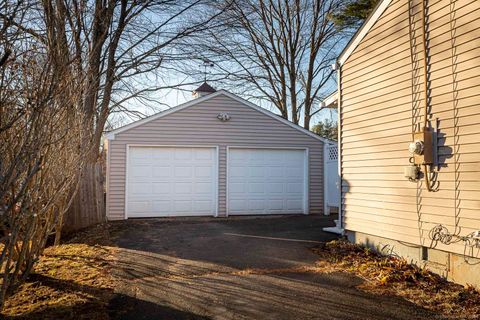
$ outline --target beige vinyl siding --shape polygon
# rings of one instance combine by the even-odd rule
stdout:
[[[442,165],[438,172],[439,192],[427,192],[423,181],[414,184],[403,177],[403,167],[407,165],[409,157],[408,144],[412,138],[412,108],[416,107],[419,113],[414,122],[421,122],[423,112],[423,72],[422,39],[419,9],[420,1],[413,1],[414,25],[415,30],[414,65],[410,53],[409,5],[407,0],[398,0],[392,2],[359,45],[341,67],[341,133],[342,203],[345,229],[366,233],[419,245],[430,246],[429,231],[438,224],[443,224],[453,233],[464,235],[480,228],[480,2],[475,0],[445,1],[437,0],[428,2],[429,93],[432,117],[439,120],[438,151]],[[463,254],[465,249],[461,243],[447,246],[439,244],[435,248]]]
[[[223,94],[217,96],[187,108],[153,120],[115,135],[114,140],[110,140],[109,182],[107,200],[109,209],[107,215],[110,220],[117,219],[124,219],[125,193],[125,176],[126,148],[128,144],[159,145],[177,145],[181,146],[196,145],[219,146],[219,215],[224,216],[226,212],[226,168],[227,146],[249,146],[275,148],[309,148],[309,214],[319,214],[323,212],[323,143],[318,140],[237,101]],[[227,112],[232,118],[227,122],[222,122],[217,119],[217,114]]]

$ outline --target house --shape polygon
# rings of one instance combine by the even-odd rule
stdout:
[[[337,103],[339,107],[340,148],[342,209],[338,227],[343,230],[351,241],[368,245],[388,253],[395,253],[441,274],[456,282],[480,285],[480,171],[480,2],[467,0],[445,1],[380,0],[375,9],[338,58],[336,66],[339,86],[336,98],[325,101],[325,105]]]
[[[217,91],[205,83],[194,92],[194,100],[112,131],[106,135],[107,157],[107,219],[112,220],[142,217],[188,216],[220,216],[252,214],[321,214],[325,212],[324,189],[324,148],[331,142],[229,92],[223,90]]]

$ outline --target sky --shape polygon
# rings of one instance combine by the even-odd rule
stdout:
[[[154,114],[187,102],[193,99],[192,91],[196,89],[199,85],[192,85],[186,86],[181,90],[175,89],[162,89],[150,95],[151,99],[158,101],[159,103],[147,102],[141,103],[135,100],[129,100],[125,105],[126,108],[138,111],[145,116],[150,116]],[[335,110],[329,109],[324,109],[318,113],[312,118],[311,125],[312,126],[326,119],[336,121],[337,119],[337,114]],[[114,115],[115,119],[115,127],[119,127],[140,119],[139,116],[128,115],[122,114],[121,119],[118,119],[118,115]],[[252,101],[250,101],[260,106],[277,114],[279,114],[276,108],[263,101]],[[336,90],[336,83],[334,79],[332,79],[325,89],[326,92],[330,93]],[[185,79],[173,77],[169,80],[173,83],[180,83]],[[221,85],[217,84],[212,87],[218,90],[222,89]],[[239,94],[240,97],[244,98]]]

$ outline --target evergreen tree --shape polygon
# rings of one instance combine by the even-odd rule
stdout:
[[[358,28],[369,15],[375,7],[379,0],[349,0],[351,1],[346,1],[344,5],[335,13],[331,15],[331,19],[338,28],[343,29]]]

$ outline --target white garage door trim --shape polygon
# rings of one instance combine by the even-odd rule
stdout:
[[[304,210],[303,214],[308,214],[309,210],[309,147],[286,147],[252,146],[226,146],[226,191],[225,195],[226,199],[226,216],[229,217],[229,189],[228,191],[229,183],[229,164],[230,158],[229,154],[231,149],[260,149],[283,150],[302,150],[305,152],[304,157],[304,202],[303,206]]]
[[[214,198],[213,200],[215,204],[215,210],[214,217],[218,217],[219,205],[218,207],[219,201],[219,146],[217,145],[166,145],[144,144],[126,144],[126,152],[125,175],[125,189],[124,218],[128,220],[128,178],[129,158],[130,148],[133,147],[171,148],[214,148],[216,153],[215,164],[214,176],[215,186]]]

